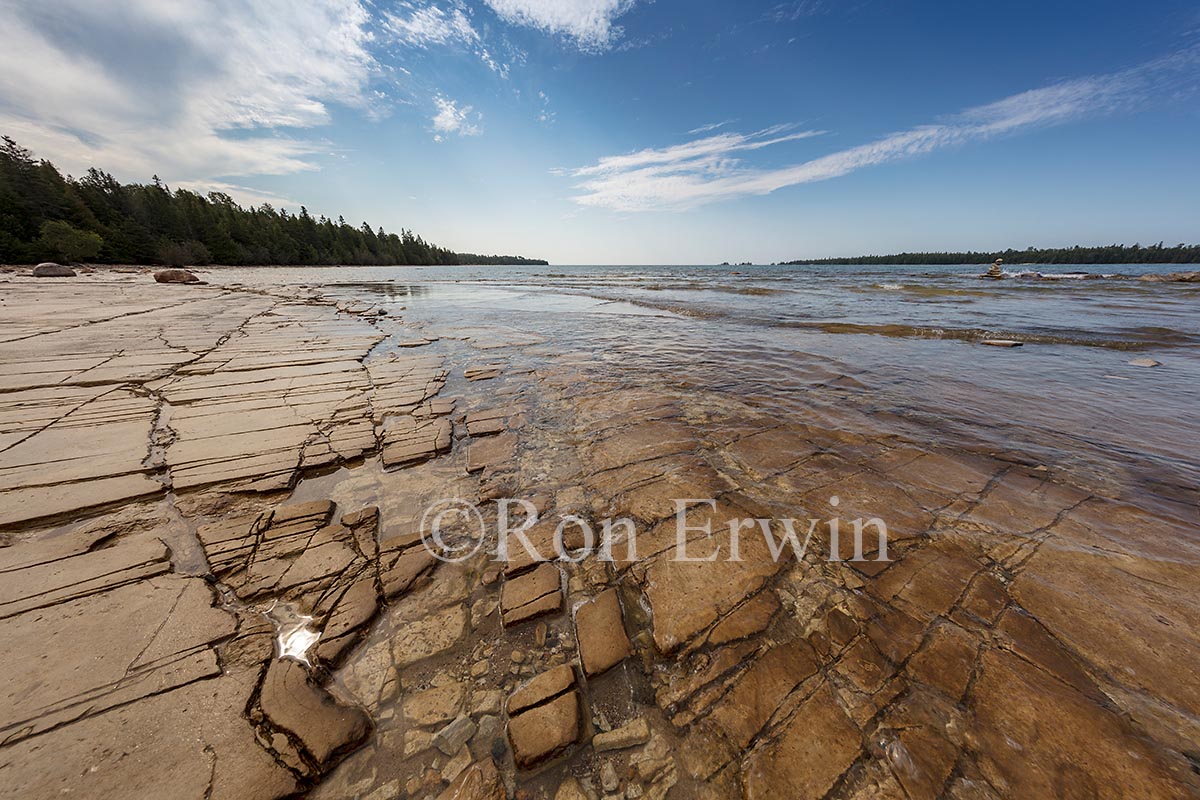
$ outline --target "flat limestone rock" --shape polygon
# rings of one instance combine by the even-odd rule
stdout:
[[[467,768],[438,796],[436,800],[504,800],[507,796],[502,780],[490,758],[481,761]]]
[[[509,721],[509,734],[516,762],[521,768],[529,768],[563,750],[575,742],[578,738],[580,721],[579,696],[576,691],[571,691],[550,703],[530,709]]]
[[[474,473],[512,461],[516,453],[517,437],[512,432],[486,438],[472,443],[468,450],[468,458],[467,473]]]
[[[561,608],[562,599],[561,586],[561,574],[557,566],[552,563],[544,562],[531,571],[506,580],[501,593],[501,609],[505,625],[511,625]]]
[[[860,732],[842,710],[829,686],[825,684],[800,706],[795,716],[778,738],[753,750],[747,758],[742,778],[744,795],[749,800],[765,800],[779,797],[780,787],[787,787],[790,794],[796,797],[823,797],[839,777],[857,758],[862,747]]]
[[[451,606],[404,626],[392,643],[393,655],[395,666],[399,669],[450,649],[464,633],[467,627],[467,618],[466,609],[462,606]]]
[[[564,664],[542,673],[517,689],[509,698],[506,709],[511,717],[529,708],[540,704],[564,692],[576,683],[574,671],[570,665]]]
[[[263,712],[274,725],[296,735],[318,763],[324,764],[335,754],[355,747],[367,737],[372,727],[370,717],[360,708],[339,705],[329,693],[315,684],[304,666],[290,659],[276,659],[271,663],[261,689],[260,701]]]
[[[600,674],[623,660],[631,651],[631,645],[625,631],[619,599],[615,589],[608,589],[592,600],[581,605],[575,612],[575,625],[581,660],[585,673],[589,676]]]

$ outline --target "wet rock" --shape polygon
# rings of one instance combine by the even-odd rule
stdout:
[[[1128,361],[1128,363],[1133,366],[1144,367],[1157,367],[1162,365],[1161,362],[1151,358],[1139,358]]]
[[[621,727],[606,733],[600,733],[593,737],[592,743],[593,749],[597,752],[603,752],[624,749],[646,743],[650,737],[650,730],[647,721],[642,717]]]
[[[153,274],[154,280],[158,283],[177,283],[181,284],[200,283],[200,278],[190,271],[185,269],[174,268],[155,271]]]
[[[631,651],[631,646],[625,631],[619,599],[615,589],[609,589],[579,607],[575,614],[575,625],[581,660],[585,673],[590,676],[600,674],[623,660]]]
[[[1000,339],[983,339],[980,343],[988,346],[1006,348],[1013,348],[1023,346],[1023,342],[1014,340]]]
[[[523,768],[531,767],[561,751],[575,742],[578,738],[580,721],[578,692],[571,691],[548,703],[531,708],[510,719],[509,726],[509,735],[517,765]]]
[[[422,726],[439,724],[455,718],[461,708],[465,693],[465,686],[458,682],[451,682],[443,686],[433,688],[414,694],[404,702],[403,713],[409,721]]]
[[[600,774],[601,787],[607,793],[614,793],[620,788],[620,779],[612,761],[604,761],[601,767]]]
[[[475,734],[478,728],[477,724],[467,716],[460,716],[437,732],[434,738],[434,746],[447,756],[454,756]]]
[[[541,704],[565,691],[575,684],[575,674],[570,665],[561,665],[539,675],[520,687],[508,698],[507,711],[511,717],[530,707]]]
[[[780,787],[786,786],[793,795],[799,797],[823,797],[841,775],[857,758],[861,750],[861,734],[842,710],[828,685],[824,685],[800,706],[792,720],[775,740],[761,744],[749,753],[743,772],[743,790],[747,800],[760,800],[778,797]]]
[[[568,776],[560,784],[554,795],[554,800],[595,800],[585,793],[580,784],[574,777]]]
[[[559,610],[562,604],[561,575],[557,567],[550,563],[544,563],[528,573],[506,580],[501,593],[501,608],[505,626],[510,626],[541,615]]]
[[[468,747],[464,745],[454,757],[448,761],[441,771],[441,779],[448,783],[452,782],[471,764],[472,756]]]
[[[392,652],[396,668],[402,668],[450,649],[461,638],[467,627],[466,610],[461,606],[453,606],[432,614],[402,627],[392,644]]]
[[[505,800],[506,792],[500,776],[490,759],[485,759],[464,770],[452,784],[439,794],[437,800]]]
[[[513,461],[516,452],[517,438],[515,434],[507,433],[487,438],[472,443],[468,450],[467,473],[475,473],[490,467],[494,467]]]
[[[76,277],[76,272],[70,268],[53,262],[43,262],[34,267],[32,271],[33,277]]]
[[[273,724],[297,736],[318,763],[326,763],[336,753],[355,747],[368,736],[372,728],[370,718],[359,708],[344,706],[336,702],[328,692],[316,685],[305,668],[297,662],[289,660],[274,660],[269,667],[261,689],[260,700],[262,711]]]
[[[718,645],[737,640],[759,633],[767,628],[780,607],[780,603],[776,593],[764,590],[733,611],[716,625],[706,638],[710,645]]]

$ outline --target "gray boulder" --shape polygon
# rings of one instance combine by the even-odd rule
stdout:
[[[174,268],[154,271],[154,278],[157,283],[199,283],[201,282],[198,276],[186,269]]]
[[[39,264],[34,268],[32,273],[34,277],[76,277],[76,272],[68,267],[52,262],[44,262]]]

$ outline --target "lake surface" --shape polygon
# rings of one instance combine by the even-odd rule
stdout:
[[[1044,266],[1011,268],[1005,281],[982,280],[979,265],[956,266],[826,266],[766,267],[690,266],[229,268],[212,270],[214,283],[318,285],[338,297],[382,303],[420,331],[448,338],[524,342],[529,362],[566,355],[634,381],[651,377],[706,391],[730,392],[810,422],[850,428],[867,426],[923,441],[989,453],[1040,466],[1143,504],[1195,502],[1200,470],[1200,285],[1138,281],[1137,275],[1182,269],[1171,265]],[[1016,339],[1026,346],[1006,350],[980,345],[982,338]],[[1162,363],[1153,369],[1129,364],[1145,357]]]

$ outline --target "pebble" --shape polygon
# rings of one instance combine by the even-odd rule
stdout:
[[[620,782],[615,767],[611,761],[607,761],[602,765],[600,776],[602,788],[607,793],[613,793],[619,788]]]

